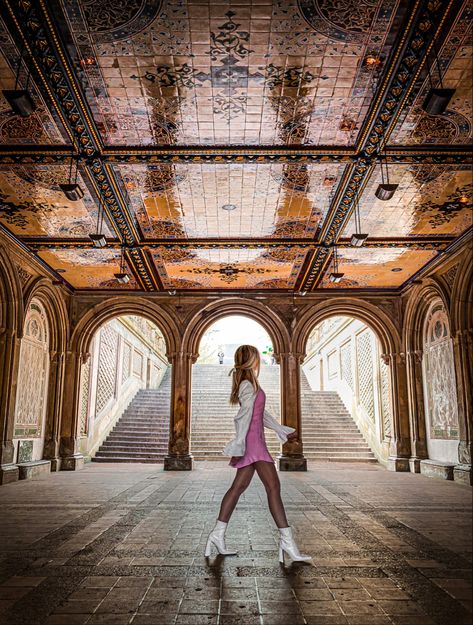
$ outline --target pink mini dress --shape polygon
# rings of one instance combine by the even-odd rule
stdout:
[[[265,461],[275,463],[267,448],[264,433],[264,425],[263,420],[266,396],[263,390],[260,388],[257,393],[254,403],[252,417],[245,440],[246,440],[245,454],[236,461],[233,457],[228,464],[235,468],[241,468],[257,461]]]

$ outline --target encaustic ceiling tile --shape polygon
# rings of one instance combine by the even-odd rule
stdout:
[[[391,143],[407,145],[412,144],[469,144],[473,135],[471,122],[473,98],[472,71],[471,59],[472,51],[471,39],[473,26],[473,10],[470,2],[466,0],[458,17],[443,45],[438,51],[438,66],[434,54],[412,91],[415,95],[411,106],[405,108],[390,138]],[[422,111],[422,104],[431,86],[456,89],[445,114],[432,116]],[[440,84],[439,69],[442,76],[442,84]],[[430,78],[428,71],[430,64]]]
[[[124,193],[128,196],[130,206],[145,238],[178,237],[219,237],[223,238],[246,237],[313,238],[327,213],[331,196],[342,174],[344,166],[339,164],[289,164],[190,164],[135,165],[114,165]]]
[[[125,270],[130,275],[130,281],[126,284],[119,283],[113,274],[120,272],[120,251],[115,249],[54,249],[42,250],[37,253],[52,269],[59,270],[63,278],[73,287],[79,289],[98,289],[102,288],[109,289],[137,289],[138,286],[126,263]]]
[[[345,275],[339,283],[330,282],[329,276],[333,269],[333,264],[329,265],[319,288],[393,288],[401,286],[404,282],[418,271],[436,255],[436,251],[428,250],[411,250],[404,248],[382,249],[353,248],[349,249],[340,249],[338,253],[339,261],[338,271]]]
[[[60,121],[54,118],[52,113],[48,109],[43,98],[34,81],[28,74],[24,61],[20,66],[20,54],[2,20],[0,18],[0,40],[1,44],[0,57],[0,144],[16,145],[53,144],[62,144],[70,142]],[[14,114],[3,94],[2,90],[25,89],[26,85],[36,105],[36,109],[29,117],[24,117]]]
[[[58,185],[69,181],[69,165],[57,165],[10,165],[0,166],[0,222],[17,236],[42,236],[66,238],[84,237],[96,230],[98,202],[88,186],[88,178],[79,171],[77,181],[85,196],[79,201],[68,201]],[[112,232],[105,219],[102,232],[107,236],[112,236]],[[73,169],[73,179],[75,179],[75,169]]]
[[[389,165],[389,182],[400,184],[393,197],[387,201],[378,200],[375,195],[376,188],[382,179],[379,169],[370,180],[360,199],[361,230],[373,237],[384,237],[422,235],[460,235],[473,224],[473,187],[470,167],[465,168],[437,165],[414,166],[408,165]],[[355,231],[353,214],[351,220],[345,228],[343,236],[349,236]]]
[[[367,113],[385,61],[389,56],[393,40],[391,33],[398,26],[407,6],[396,0],[380,0],[362,3],[349,2],[341,9],[338,3],[302,0],[250,5],[152,0],[111,3],[107,0],[53,0],[54,14],[81,82],[85,85],[88,101],[96,123],[106,144],[247,144],[305,143],[341,145],[351,144]],[[369,54],[381,60],[381,68],[362,63]]]
[[[283,247],[259,249],[212,249],[184,248],[176,246],[176,248],[162,248],[152,251],[152,256],[165,288],[196,289],[240,289],[293,288],[306,254],[304,249]]]

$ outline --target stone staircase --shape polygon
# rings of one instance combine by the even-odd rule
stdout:
[[[171,370],[169,367],[158,389],[143,389],[138,391],[130,404],[100,447],[92,461],[97,462],[148,463],[161,463],[168,451],[170,408],[171,376]]]
[[[304,455],[310,460],[316,460],[338,462],[376,462],[376,459],[337,393],[329,391],[312,391],[305,375],[301,372],[301,390],[303,443]],[[228,401],[231,387],[231,378],[227,375],[231,367],[224,365],[195,365],[193,371],[191,446],[191,453],[195,460],[226,460],[221,451],[225,444],[234,437],[234,428],[233,419],[239,406],[231,406]],[[267,397],[266,407],[275,417],[279,419],[279,366],[261,366],[260,381]],[[280,452],[280,443],[275,433],[266,428],[265,435],[269,452],[275,459]]]

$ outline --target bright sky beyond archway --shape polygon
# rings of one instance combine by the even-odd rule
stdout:
[[[268,334],[260,324],[253,320],[246,317],[233,315],[221,319],[213,324],[204,335],[200,343],[198,364],[215,364],[219,363],[218,352],[224,352],[224,364],[233,364],[233,357],[235,349],[242,344],[249,344],[257,347],[266,363],[270,365],[271,359],[270,355],[264,355],[263,352],[273,347],[272,342]]]

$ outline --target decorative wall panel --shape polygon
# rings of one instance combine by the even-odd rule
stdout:
[[[374,421],[375,417],[374,388],[374,376],[373,357],[375,345],[375,338],[372,330],[366,330],[356,336],[356,342],[357,367],[358,375],[358,396],[360,404],[364,409],[369,417]]]
[[[450,326],[448,316],[442,303],[438,302],[431,307],[426,319],[424,334],[424,363],[425,385],[427,392],[426,408],[428,413],[431,439],[457,439],[459,435],[458,427],[458,412],[453,345],[450,333]]]
[[[24,335],[21,341],[20,351],[18,385],[15,414],[15,437],[36,438],[41,436],[42,427],[47,390],[47,379],[49,367],[49,338],[47,317],[41,302],[33,299],[26,314],[24,329]]]
[[[123,344],[123,350],[122,373],[122,383],[129,379],[131,375],[131,361],[132,347],[128,342],[124,341]]]
[[[380,358],[379,358],[381,394],[381,404],[383,424],[383,432],[384,438],[391,438],[392,422],[392,413],[390,393],[390,375],[389,366]]]
[[[354,378],[352,368],[352,354],[351,341],[349,341],[340,347],[340,365],[341,363],[340,373],[341,379],[345,381],[352,391],[354,391]]]
[[[82,365],[81,374],[80,407],[79,409],[80,431],[80,435],[83,436],[87,434],[88,430],[88,416],[89,400],[90,384],[91,362],[90,364],[90,358]]]
[[[100,342],[98,372],[97,384],[96,415],[99,415],[109,402],[115,395],[117,367],[118,335],[117,331],[107,324],[100,330]]]

